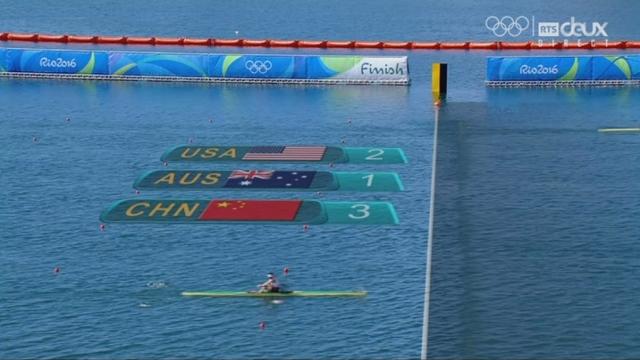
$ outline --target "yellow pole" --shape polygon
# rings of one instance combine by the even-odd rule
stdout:
[[[434,63],[432,66],[432,90],[434,101],[440,100],[444,100],[447,90],[447,63]]]

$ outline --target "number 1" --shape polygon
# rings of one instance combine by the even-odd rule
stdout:
[[[366,187],[371,187],[373,182],[374,176],[373,174],[368,174],[370,175],[363,176],[362,179],[367,179]]]

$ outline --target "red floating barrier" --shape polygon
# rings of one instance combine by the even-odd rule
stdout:
[[[151,37],[127,37],[126,39],[126,43],[129,44],[154,44],[155,42],[155,38]]]
[[[67,42],[67,35],[47,35],[39,34],[37,38],[37,41],[42,42],[59,42],[64,43],[62,42]]]
[[[163,37],[156,37],[155,40],[155,44],[158,45],[182,45],[182,43],[184,39],[183,38]]]
[[[328,48],[353,48],[355,42],[353,41],[327,41],[326,46]]]
[[[411,48],[414,49],[439,49],[441,43],[437,42],[413,42]]]
[[[626,42],[624,41],[608,42],[610,41],[597,41],[592,44],[593,49],[609,49],[607,48],[614,49],[621,49],[626,47]]]
[[[38,34],[28,34],[12,33],[8,33],[7,38],[7,40],[12,41],[28,41],[33,42],[37,41]]]
[[[640,48],[640,41],[626,41],[625,43],[625,47],[627,48],[631,48],[635,49]]]
[[[382,48],[383,45],[382,42],[369,42],[361,41],[357,41],[354,43],[354,47],[357,48]]]
[[[127,37],[121,36],[98,36],[96,41],[98,42],[96,43],[118,43],[122,44],[126,43],[127,39]]]
[[[469,49],[480,50],[493,50],[497,49],[499,45],[498,42],[473,42],[469,43]]]
[[[562,49],[563,47],[563,43],[561,42],[552,43],[554,42],[548,42],[550,43],[532,43],[531,48],[535,50],[536,49],[543,49],[541,50],[548,49]]]
[[[183,45],[207,46],[211,46],[213,40],[211,39],[197,38],[184,38],[183,43]]]
[[[527,50],[531,48],[532,42],[528,41],[529,42],[499,42],[497,46],[501,49],[506,49],[523,50]]]
[[[72,35],[68,35],[66,40],[70,43],[88,43],[97,42],[97,37],[95,36],[84,36]]]
[[[268,40],[268,45],[272,47],[298,47],[298,41],[292,40]]]
[[[592,44],[589,42],[580,43],[576,42],[570,42],[568,43],[562,43],[562,47],[565,49],[592,49]]]
[[[445,49],[495,50],[500,49],[534,50],[557,49],[636,49],[640,48],[640,41],[604,41],[579,43],[575,42],[571,43],[558,42],[554,43],[522,42],[392,42],[366,41],[327,41],[305,40],[223,39],[210,39],[159,37],[90,36],[72,35],[40,35],[36,33],[15,33],[1,32],[0,41],[21,41],[38,42],[79,43],[124,44],[175,45],[222,46],[271,47],[310,48],[347,48],[370,49],[426,49],[430,50]]]
[[[302,40],[298,41],[298,47],[305,48],[322,48],[326,47],[326,41],[305,41]]]
[[[212,39],[212,45],[215,46],[241,46],[241,39]]]
[[[243,41],[243,46],[254,47],[265,47],[269,45],[269,44],[268,40],[254,40],[246,39],[244,40]]]
[[[383,48],[394,49],[407,49],[411,48],[411,43],[409,42],[383,42],[382,46]]]
[[[440,49],[468,49],[469,47],[469,42],[450,42],[448,43],[441,43],[440,45]]]

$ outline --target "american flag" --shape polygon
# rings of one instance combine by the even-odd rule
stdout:
[[[270,179],[275,171],[270,171],[252,170],[248,171],[242,170],[235,170],[229,175],[228,179],[240,179],[251,180],[256,178],[266,180]]]
[[[301,161],[321,161],[326,151],[326,146],[309,146],[305,147],[301,146],[257,146],[252,148],[241,158],[244,160],[253,160],[276,161],[280,160]]]

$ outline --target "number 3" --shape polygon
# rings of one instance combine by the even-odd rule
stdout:
[[[350,207],[355,210],[356,214],[350,213],[348,215],[349,218],[358,220],[368,218],[370,215],[370,206],[366,204],[355,204]]]

